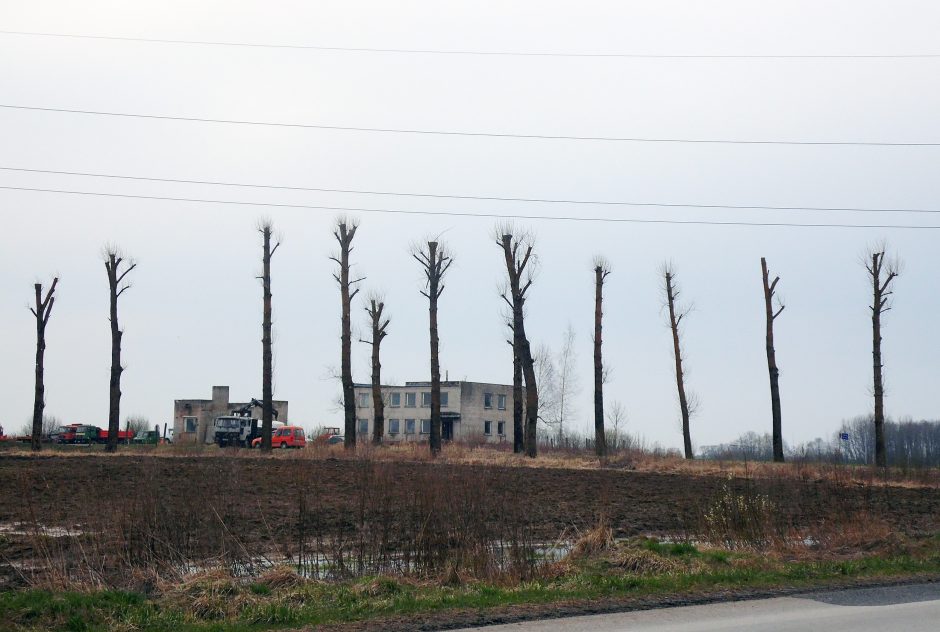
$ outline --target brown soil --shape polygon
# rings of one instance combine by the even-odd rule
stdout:
[[[51,527],[80,527],[91,511],[98,514],[140,496],[159,497],[159,508],[165,515],[180,516],[195,504],[225,505],[225,526],[246,542],[269,540],[272,535],[290,535],[297,522],[298,489],[314,496],[319,521],[324,525],[353,524],[367,468],[377,468],[391,494],[409,486],[395,483],[433,478],[467,485],[477,481],[495,502],[487,503],[488,520],[500,521],[508,510],[524,516],[535,537],[550,540],[594,526],[602,515],[619,536],[639,534],[675,534],[687,528],[703,502],[712,497],[726,481],[718,477],[626,471],[440,464],[416,462],[373,463],[340,459],[316,460],[299,458],[159,457],[138,455],[65,457],[0,455],[0,525],[23,522]],[[940,490],[781,479],[754,482],[732,481],[735,487],[754,483],[790,514],[796,523],[808,523],[846,512],[867,512],[886,521],[893,530],[905,533],[936,531],[940,525]],[[389,504],[390,512],[404,505],[405,497]]]

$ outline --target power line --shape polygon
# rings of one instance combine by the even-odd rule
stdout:
[[[397,128],[383,128],[261,121],[192,117],[60,108],[1,104],[0,108],[21,110],[158,120],[279,127],[361,132],[426,135],[551,140],[660,143],[751,145],[822,146],[938,147],[939,142],[885,142],[863,141],[797,141],[775,140],[743,140],[594,136],[556,135],[457,131]]]
[[[451,49],[425,49],[358,47],[287,44],[253,43],[239,42],[94,35],[2,30],[0,34],[6,35],[130,42],[208,46],[322,51],[327,52],[451,55],[464,56],[487,56],[572,58],[665,59],[688,60],[700,59],[723,60],[827,60],[853,59],[866,60],[891,59],[940,59],[940,54],[930,53],[864,54],[663,54],[641,53],[581,53],[467,50]]]
[[[576,222],[694,225],[764,227],[843,228],[933,230],[940,229],[940,225],[852,224],[832,223],[766,222],[704,220],[647,219],[629,218],[591,217],[537,215],[525,214],[476,213],[453,211],[430,211],[378,208],[349,207],[227,200],[171,197],[37,188],[6,186],[0,186],[1,190],[6,190],[114,198],[231,205],[261,207],[319,210],[329,210],[341,212],[383,213],[388,214],[496,219],[538,220]]]
[[[296,191],[337,193],[441,199],[518,202],[615,206],[749,210],[843,212],[874,213],[908,213],[931,214],[940,213],[940,209],[908,208],[869,208],[847,207],[795,206],[743,205],[688,203],[669,203],[599,200],[511,197],[403,192],[276,185],[238,182],[150,177],[146,176],[40,169],[0,166],[0,170],[19,172],[103,178],[124,180],[266,189]]]

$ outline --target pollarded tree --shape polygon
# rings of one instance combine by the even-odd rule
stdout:
[[[43,414],[45,405],[44,392],[44,355],[46,347],[45,332],[55,300],[55,292],[58,280],[56,276],[44,296],[42,284],[38,283],[34,284],[35,298],[35,308],[29,308],[36,320],[37,341],[35,363],[35,384],[33,417],[31,431],[31,449],[38,452],[41,448],[41,441],[43,430]]]
[[[391,320],[383,315],[385,306],[383,300],[376,295],[369,298],[369,305],[365,309],[369,317],[371,329],[371,341],[365,341],[372,345],[371,363],[372,367],[372,391],[374,414],[373,443],[377,445],[382,443],[385,425],[384,412],[384,401],[381,386],[381,372],[380,349],[381,342],[387,335],[387,328]]]
[[[680,326],[684,318],[689,313],[690,308],[681,306],[678,301],[680,293],[675,271],[670,263],[665,263],[660,270],[663,278],[663,295],[664,305],[668,311],[670,329],[672,334],[676,381],[682,422],[682,429],[685,459],[690,459],[694,458],[690,433],[690,403],[686,393],[681,342],[680,337]]]
[[[770,385],[772,414],[773,460],[777,462],[784,462],[784,453],[782,435],[782,420],[779,385],[779,371],[776,361],[773,323],[785,308],[779,300],[776,309],[773,303],[779,276],[770,281],[766,259],[762,257],[761,263],[765,304],[766,326],[766,352],[768,365]]]
[[[109,418],[106,451],[111,452],[116,451],[120,428],[120,402],[122,393],[120,387],[121,377],[124,370],[121,362],[122,340],[123,332],[120,328],[118,317],[118,300],[121,295],[130,288],[131,284],[124,284],[125,277],[136,267],[136,263],[127,261],[116,247],[107,247],[104,254],[105,262],[109,285],[110,299],[111,363],[109,389]],[[122,263],[125,267],[122,271]]]
[[[273,223],[268,220],[263,220],[258,229],[262,236],[262,276],[258,278],[262,281],[263,295],[262,352],[262,414],[261,447],[262,451],[270,451],[272,446],[271,442],[273,425],[273,363],[272,318],[271,263],[272,258],[281,242],[275,243],[272,248]]]
[[[508,276],[509,297],[503,296],[512,309],[513,352],[514,361],[520,364],[525,383],[525,407],[524,446],[526,455],[534,458],[537,454],[537,424],[539,416],[539,404],[538,389],[530,344],[525,332],[524,315],[524,306],[528,291],[533,281],[532,269],[534,265],[533,248],[533,239],[531,235],[522,233],[513,234],[512,226],[507,225],[502,227],[497,227],[497,243],[502,249]],[[514,413],[517,406],[516,390],[514,387]]]
[[[597,456],[602,457],[607,456],[607,446],[604,422],[603,384],[604,380],[604,367],[602,355],[603,288],[605,280],[610,273],[610,265],[603,257],[596,257],[594,261],[595,293],[594,342],[594,404],[595,426],[595,451]]]
[[[883,369],[881,346],[882,341],[881,330],[881,320],[883,315],[892,308],[889,298],[893,294],[892,283],[900,272],[900,265],[897,259],[885,257],[886,245],[882,243],[879,247],[871,249],[866,257],[865,264],[872,286],[872,303],[870,307],[872,320],[873,390],[874,404],[875,450],[875,464],[881,467],[887,466],[887,456],[885,444],[885,429]]]
[[[443,280],[446,273],[453,262],[453,258],[446,246],[436,241],[428,241],[426,245],[413,247],[412,255],[421,265],[426,278],[426,291],[420,291],[429,301],[429,323],[431,386],[431,401],[429,446],[432,456],[436,456],[441,450],[441,389],[439,351],[438,312],[438,301],[444,289]]]
[[[360,289],[352,287],[364,279],[351,279],[350,254],[353,250],[352,243],[358,228],[358,223],[341,218],[337,220],[334,230],[334,236],[339,246],[339,253],[329,258],[338,264],[339,270],[333,275],[340,287],[341,297],[341,378],[343,397],[344,419],[344,446],[348,451],[356,448],[356,405],[351,363],[351,302]]]

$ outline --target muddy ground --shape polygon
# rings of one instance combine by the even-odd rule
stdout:
[[[0,525],[36,521],[47,527],[78,527],[89,519],[135,502],[155,504],[155,514],[179,518],[193,512],[205,512],[207,505],[224,517],[227,528],[250,541],[290,534],[297,528],[300,497],[322,528],[352,524],[362,516],[366,506],[392,514],[413,510],[416,489],[433,482],[433,492],[443,503],[469,497],[467,518],[499,522],[510,516],[527,524],[535,537],[552,540],[567,532],[589,528],[603,515],[618,535],[673,534],[694,527],[695,515],[728,481],[720,477],[626,471],[432,464],[420,462],[374,463],[336,459],[127,456],[33,457],[25,455],[0,455]],[[770,496],[795,523],[806,523],[866,511],[902,533],[919,533],[940,529],[940,490],[831,483],[826,481],[786,479],[750,482],[735,480],[730,483],[737,490],[749,485]]]

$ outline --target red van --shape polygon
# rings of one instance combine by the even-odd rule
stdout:
[[[273,430],[272,436],[272,448],[280,448],[284,449],[291,448],[304,448],[306,444],[305,430],[299,426],[294,426],[286,425]],[[259,448],[261,444],[261,437],[256,437],[251,444],[253,448]]]

